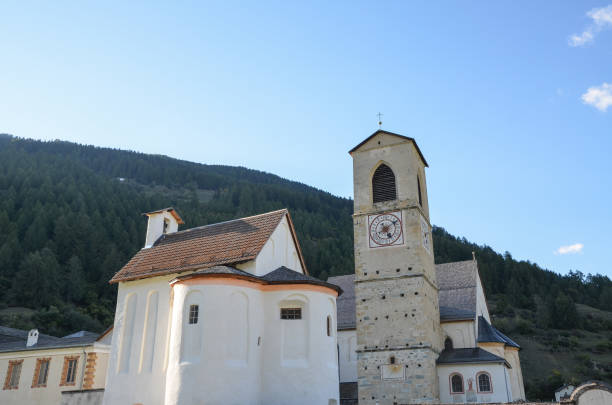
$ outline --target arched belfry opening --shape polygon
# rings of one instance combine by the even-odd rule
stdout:
[[[391,201],[397,199],[395,175],[390,167],[385,164],[381,164],[376,170],[372,178],[372,182],[373,202],[376,203],[386,201]]]

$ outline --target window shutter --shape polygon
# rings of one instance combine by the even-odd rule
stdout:
[[[396,185],[394,173],[387,165],[381,164],[376,170],[372,178],[373,200],[374,203],[394,200],[396,199]]]

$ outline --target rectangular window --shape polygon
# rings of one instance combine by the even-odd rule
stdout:
[[[190,305],[189,312],[189,324],[196,324],[198,323],[199,313],[199,306],[197,305]]]
[[[37,359],[37,363],[33,379],[32,387],[46,387],[47,381],[50,362],[50,358],[45,358],[43,359]]]
[[[9,365],[8,368],[5,382],[4,387],[5,390],[10,389],[18,389],[21,371],[23,360],[18,360],[16,361],[9,361]]]
[[[77,368],[78,364],[78,357],[64,357],[64,364],[60,386],[67,385],[75,385]]]
[[[282,319],[291,320],[297,320],[302,319],[302,309],[300,308],[281,308],[280,318]]]

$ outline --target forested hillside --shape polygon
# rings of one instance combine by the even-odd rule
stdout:
[[[187,228],[287,207],[291,211],[310,274],[320,278],[353,272],[352,221],[352,201],[270,174],[244,168],[196,164],[162,156],[86,146],[61,141],[43,142],[0,135],[0,324],[24,328],[36,326],[46,333],[60,335],[82,329],[100,331],[112,323],[117,288],[108,284],[108,280],[144,243],[146,221],[140,213],[173,205],[186,221]],[[549,399],[550,387],[563,380],[589,378],[612,379],[612,315],[612,283],[608,277],[571,272],[567,277],[542,269],[533,263],[514,260],[508,252],[502,255],[485,246],[479,246],[455,237],[436,226],[433,234],[436,261],[440,263],[470,259],[475,251],[495,324],[518,340],[526,349],[521,353],[524,363],[534,362],[534,369],[524,368],[532,398]],[[555,361],[567,355],[570,360],[557,366]],[[555,353],[545,360],[542,352]],[[579,366],[563,366],[568,362]]]

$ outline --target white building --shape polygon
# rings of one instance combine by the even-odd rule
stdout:
[[[4,376],[3,388],[0,392],[0,404],[7,405],[59,405],[62,398],[62,393],[71,392],[93,391],[104,388],[112,329],[108,330],[101,335],[84,331],[79,332],[60,338],[39,333],[36,329],[26,331],[0,326],[0,375]]]
[[[185,405],[198,404],[338,404],[339,395],[336,331],[336,298],[341,291],[338,287],[308,276],[289,213],[283,210],[181,231],[177,230],[182,220],[172,208],[150,213],[145,246],[110,281],[119,284],[114,334],[104,397],[104,404]]]

